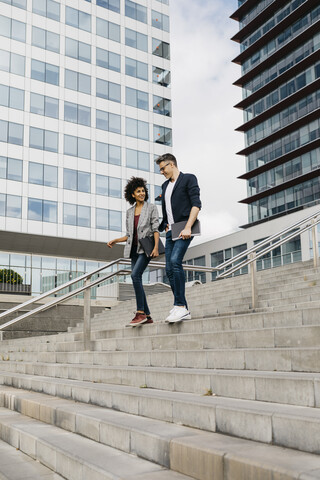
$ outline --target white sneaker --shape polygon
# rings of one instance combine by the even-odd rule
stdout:
[[[178,306],[173,306],[173,307],[169,312],[169,314],[167,318],[165,319],[165,323],[169,323],[169,319],[170,315],[174,312],[177,307]]]
[[[191,319],[191,315],[189,311],[184,307],[182,307],[176,306],[170,313],[166,320],[167,323],[176,323],[185,320],[189,320]]]

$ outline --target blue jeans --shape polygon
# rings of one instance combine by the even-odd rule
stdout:
[[[165,254],[166,260],[166,271],[174,297],[174,305],[179,306],[185,306],[188,308],[187,302],[185,296],[185,276],[182,265],[183,258],[192,240],[192,237],[186,240],[182,239],[173,241],[171,231],[167,231],[166,236]]]
[[[143,287],[142,280],[142,276],[148,264],[152,257],[147,257],[145,253],[139,254],[131,252],[131,267],[132,271],[131,276],[136,297],[137,311],[143,311],[146,315],[150,315],[150,311],[147,302],[145,293]]]

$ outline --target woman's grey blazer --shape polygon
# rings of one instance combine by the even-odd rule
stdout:
[[[138,241],[142,238],[153,235],[153,233],[158,231],[159,223],[159,216],[157,206],[146,202],[144,202],[139,219],[137,230],[138,237]],[[128,209],[126,213],[126,235],[128,238],[124,250],[124,257],[129,259],[133,240],[134,220],[135,205]],[[144,253],[142,248],[138,242],[137,254]]]

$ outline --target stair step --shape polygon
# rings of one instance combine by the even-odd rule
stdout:
[[[0,411],[1,436],[6,439],[9,443],[40,462],[66,479],[81,479],[122,480],[137,478],[145,479],[152,478],[155,473],[162,473],[159,479],[191,480],[190,477],[181,474],[172,476],[170,471],[154,463],[116,449],[52,425],[46,424],[42,422],[12,411],[2,407]]]
[[[314,474],[315,470],[320,468],[320,460],[319,456],[274,446],[261,444],[250,441],[219,434],[206,432],[120,412],[88,405],[33,392],[19,391],[10,387],[2,387],[0,391],[7,407],[39,421],[32,424],[36,431],[41,421],[80,435],[100,443],[127,453],[132,453],[163,466],[170,466],[175,472],[166,470],[154,471],[137,478],[148,480],[179,480],[191,478],[183,475],[191,475],[195,479],[232,480],[242,478],[249,480],[255,480],[263,475],[286,475],[286,478],[305,478],[300,475]],[[61,445],[67,447],[63,454],[76,473],[78,472],[76,463],[79,459],[70,456],[70,445],[76,446],[76,454],[81,451],[85,442],[78,442],[75,436],[63,437],[61,430],[50,430],[60,440],[55,464],[65,473],[66,469],[62,469],[62,463],[59,459]],[[24,424],[20,438],[29,434],[34,442],[35,432],[31,431],[29,422],[27,432]],[[0,425],[2,416],[6,414],[6,410],[0,407]],[[41,446],[41,440],[44,436],[42,431],[38,438]],[[14,420],[10,425],[14,431]],[[5,419],[4,424],[7,428],[8,424]],[[20,422],[25,418],[20,415]],[[44,431],[49,430],[44,426]]]
[[[318,433],[320,426],[320,410],[315,408],[287,405],[250,400],[233,399],[224,397],[206,396],[187,393],[163,391],[119,385],[110,385],[79,381],[18,374],[2,374],[0,378],[1,384],[18,388],[27,389],[74,400],[114,409],[123,412],[204,430],[221,433],[264,443],[274,443],[278,445],[312,453],[320,453],[320,437]]]
[[[320,407],[320,373],[312,374],[289,372],[270,372],[185,368],[175,369],[171,368],[149,367],[146,372],[145,367],[102,367],[83,365],[81,369],[81,376],[78,367],[73,366],[67,371],[68,377],[66,378],[63,372],[68,369],[53,368],[51,375],[47,368],[36,369],[28,368],[28,374],[39,374],[59,378],[87,381],[91,380],[100,383],[111,385],[123,385],[175,392],[182,392],[203,395],[209,392],[213,392],[215,396],[220,397],[236,398],[310,407]],[[11,371],[1,372],[2,376],[8,375]]]
[[[18,448],[15,448],[8,444],[0,440],[0,479],[3,480],[63,480],[63,477],[55,473],[51,470],[20,451]]]

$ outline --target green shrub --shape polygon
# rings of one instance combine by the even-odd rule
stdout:
[[[11,269],[0,269],[0,283],[17,284],[22,284],[23,280],[22,276],[13,270]]]

